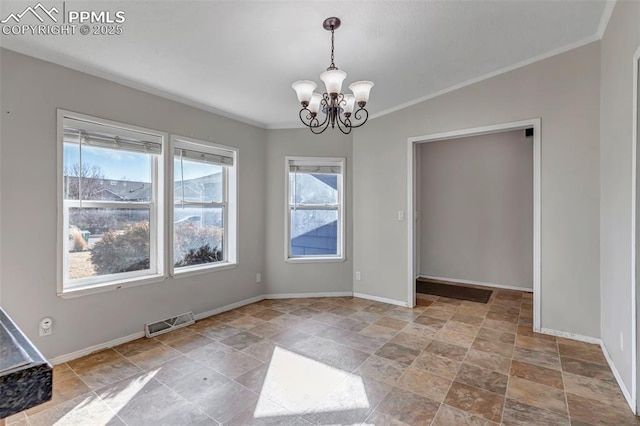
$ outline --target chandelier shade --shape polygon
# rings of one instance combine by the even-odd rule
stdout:
[[[343,134],[348,134],[355,128],[362,126],[368,120],[368,111],[364,108],[369,100],[370,92],[375,83],[368,81],[359,81],[352,83],[349,87],[353,94],[342,94],[342,86],[347,76],[346,72],[337,68],[334,62],[334,31],[342,24],[338,17],[329,17],[323,23],[323,28],[331,32],[331,65],[319,76],[325,86],[325,92],[321,94],[313,91],[318,87],[315,82],[308,80],[300,80],[293,83],[292,87],[296,92],[298,100],[302,107],[299,113],[300,120],[315,134],[323,133],[327,128],[338,128]],[[320,111],[324,114],[324,118],[319,118]]]
[[[359,81],[351,84],[348,88],[352,91],[355,98],[355,102],[359,105],[364,106],[368,102],[371,89],[374,85],[374,83],[370,81]]]
[[[300,80],[293,83],[292,87],[296,92],[299,102],[304,105],[309,103],[312,97],[312,95],[317,86],[315,82],[308,80]]]
[[[320,78],[325,84],[326,92],[330,94],[336,94],[341,92],[343,82],[346,78],[347,74],[343,71],[338,69],[332,69],[323,72],[320,76]]]

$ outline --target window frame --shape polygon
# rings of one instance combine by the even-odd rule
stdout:
[[[162,249],[165,245],[165,216],[164,212],[165,176],[164,160],[168,138],[167,133],[61,109],[57,109],[57,213],[57,295],[63,297],[74,297],[88,294],[97,293],[162,281],[166,278],[165,265],[165,257],[162,253]],[[65,118],[83,121],[93,124],[111,127],[127,132],[144,133],[161,139],[162,152],[152,157],[152,171],[151,175],[152,195],[150,202],[125,202],[90,200],[84,201],[64,200],[64,124]],[[148,270],[76,279],[74,285],[70,286],[68,275],[68,240],[69,208],[78,207],[119,208],[127,207],[144,209],[148,207],[150,214],[150,230],[149,257],[150,266]]]
[[[214,271],[236,268],[238,264],[238,171],[239,167],[238,162],[239,152],[238,148],[219,144],[189,137],[170,134],[170,148],[167,155],[168,184],[167,221],[168,242],[167,249],[168,274],[175,278],[180,278]],[[224,151],[233,156],[233,166],[223,166],[224,183],[222,192],[223,196],[222,203],[207,203],[211,205],[223,205],[223,251],[224,261],[175,268],[173,260],[174,254],[174,211],[176,204],[174,200],[174,157],[176,148],[214,154]]]
[[[284,213],[284,234],[285,238],[284,245],[284,260],[288,263],[315,263],[344,262],[346,258],[345,225],[345,218],[346,166],[346,158],[342,157],[319,157],[297,156],[285,156],[285,170]],[[310,166],[327,166],[340,167],[341,172],[338,176],[337,201],[338,222],[337,239],[337,255],[317,255],[291,256],[291,209],[293,205],[290,202],[291,198],[290,189],[290,162],[296,162],[303,163]],[[307,209],[315,207],[312,205],[303,206]],[[316,207],[320,209],[327,205],[317,205]]]

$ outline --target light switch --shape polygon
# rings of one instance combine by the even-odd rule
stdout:
[[[405,220],[405,212],[403,211],[398,211],[398,220],[400,221]]]

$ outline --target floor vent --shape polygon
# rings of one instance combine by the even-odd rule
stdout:
[[[195,323],[193,312],[187,312],[177,316],[147,324],[145,326],[145,333],[146,337],[152,337],[175,330],[175,329],[185,327]]]

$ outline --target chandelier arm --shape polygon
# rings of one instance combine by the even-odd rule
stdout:
[[[316,134],[320,134],[324,132],[329,126],[329,120],[327,119],[325,119],[323,123],[320,125],[309,127],[312,133]],[[321,128],[321,130],[317,131],[313,129],[319,129]]]
[[[344,122],[338,114],[338,121],[337,119],[338,129],[344,134],[350,134],[352,128],[350,124],[347,124],[351,121],[347,118]]]
[[[306,108],[302,108],[299,112],[299,117],[301,121],[305,126],[309,127],[311,126],[310,123],[312,122],[313,118],[310,111]],[[304,117],[303,119],[303,114],[306,110],[307,114],[306,119],[307,120],[306,122]]]
[[[351,126],[352,128],[356,128],[360,127],[366,123],[369,115],[367,110],[364,108],[359,108],[353,115],[353,116],[357,121],[364,120],[358,124],[352,124]],[[362,111],[365,115],[363,120],[359,116]]]

